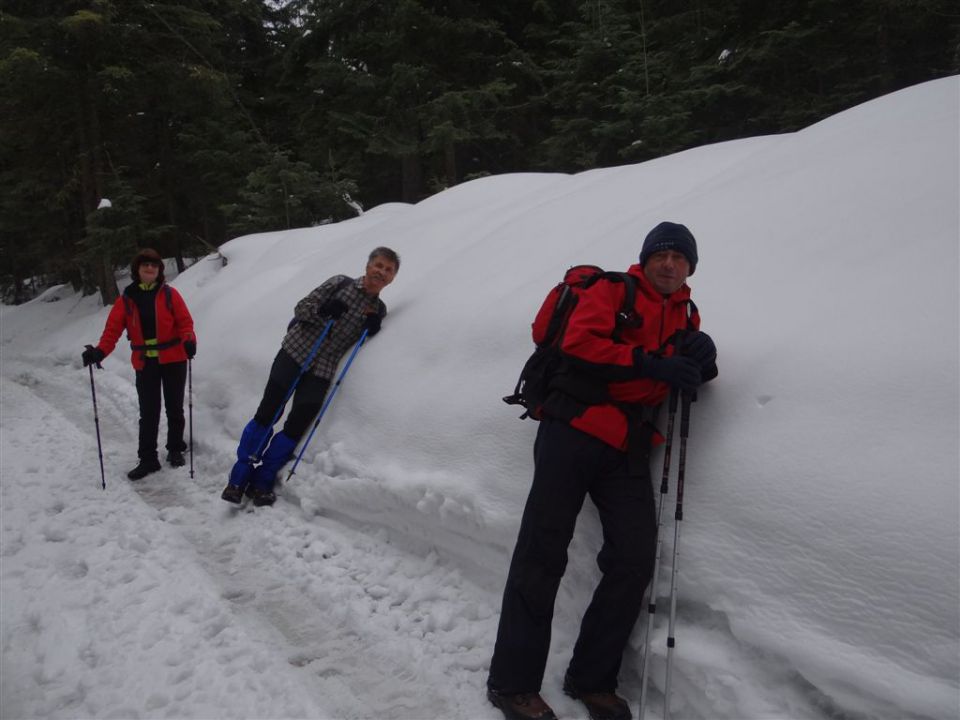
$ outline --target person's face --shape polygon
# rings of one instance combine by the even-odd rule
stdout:
[[[153,260],[142,260],[138,267],[138,273],[141,283],[149,284],[156,282],[159,273],[160,267],[159,263]]]
[[[364,286],[367,292],[375,295],[392,282],[397,272],[397,267],[393,262],[381,256],[376,256],[366,265],[366,273],[363,280]]]
[[[688,261],[682,253],[672,250],[664,250],[651,254],[644,265],[644,274],[657,291],[665,295],[671,294],[680,288],[689,276],[690,266]]]

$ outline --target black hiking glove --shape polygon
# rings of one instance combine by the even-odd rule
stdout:
[[[183,345],[187,358],[192,360],[195,357],[197,348],[195,340],[189,339],[183,341]]]
[[[716,362],[712,362],[711,364],[701,369],[702,381],[706,383],[714,379],[718,376],[718,368]]]
[[[684,356],[662,357],[647,354],[638,348],[634,352],[634,365],[639,376],[667,383],[683,391],[694,391],[702,382],[701,368],[693,358]]]
[[[683,338],[681,349],[681,354],[692,359],[698,363],[702,370],[706,370],[711,365],[715,365],[715,361],[717,356],[717,349],[712,339],[706,333],[699,331],[693,331],[686,334]]]
[[[330,318],[336,320],[340,318],[348,309],[347,305],[342,301],[338,299],[330,299],[320,306],[318,311],[321,316]]]
[[[375,313],[372,313],[367,315],[362,326],[362,328],[366,330],[369,338],[375,335],[380,331],[381,327],[382,319],[380,315]]]
[[[97,347],[87,345],[82,354],[82,362],[84,367],[94,364],[100,367],[100,364],[105,357],[105,353]]]

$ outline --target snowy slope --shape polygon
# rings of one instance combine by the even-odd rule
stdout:
[[[171,469],[133,486],[122,477],[135,458],[136,403],[128,352],[120,348],[96,375],[109,487],[101,491],[88,374],[78,365],[79,351],[99,336],[107,312],[63,289],[20,308],[2,308],[2,612],[2,717],[232,717],[495,718],[482,691],[507,564],[529,482],[534,424],[501,403],[530,349],[529,323],[546,289],[577,261],[621,270],[635,261],[646,230],[663,219],[687,223],[699,240],[700,262],[691,283],[707,329],[720,347],[720,376],[695,404],[687,468],[673,708],[679,718],[823,717],[950,718],[960,715],[958,310],[959,82],[952,77],[889,95],[796,133],[707,146],[643,164],[574,175],[517,174],[468,182],[414,205],[389,204],[337,225],[238,238],[222,248],[229,264],[206,258],[174,280],[194,314],[201,347],[193,365],[195,478]],[[301,465],[276,507],[236,513],[218,499],[240,430],[253,411],[294,303],[332,273],[360,274],[368,251],[380,243],[396,248],[404,260],[396,281],[383,294],[391,312],[380,335],[361,352]],[[599,529],[590,507],[584,511],[558,601],[556,629],[544,693],[563,718],[585,716],[558,686],[594,581]],[[622,691],[635,701],[642,622],[622,670]],[[654,684],[662,688],[665,628],[657,626]]]

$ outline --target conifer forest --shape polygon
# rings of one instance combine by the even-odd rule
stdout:
[[[112,272],[128,262],[136,247],[149,246],[178,261],[207,254],[236,235],[339,221],[384,202],[412,202],[476,177],[513,172],[572,172],[639,162],[703,144],[797,130],[867,100],[914,84],[960,72],[960,6],[953,0],[142,0],[1,0],[0,15],[0,278],[5,302],[28,300],[38,283],[69,282],[110,302],[117,294]]]

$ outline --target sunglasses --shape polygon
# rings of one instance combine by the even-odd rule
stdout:
[[[146,266],[150,267],[150,266],[154,267],[159,268],[161,267],[161,263],[157,261],[148,259],[143,259],[139,264],[140,267]]]

